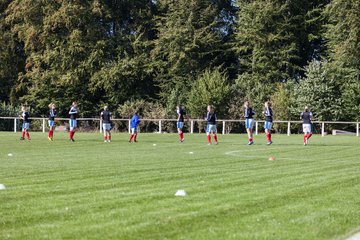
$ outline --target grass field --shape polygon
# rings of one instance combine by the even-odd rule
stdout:
[[[140,134],[138,144],[127,144],[128,134],[114,134],[112,143],[103,143],[101,135],[80,133],[75,135],[77,142],[69,143],[66,134],[56,133],[56,142],[48,142],[44,133],[32,133],[32,142],[19,142],[19,133],[0,133],[0,182],[8,188],[0,191],[0,239],[198,239],[342,239],[360,230],[360,138],[352,137],[314,136],[307,147],[302,146],[302,135],[289,136],[273,135],[274,145],[266,147],[264,135],[255,137],[255,145],[247,147],[245,135],[232,135],[220,136],[220,145],[206,146],[204,135],[185,135],[187,142],[180,144],[176,134]],[[183,189],[189,194],[185,197],[174,197],[177,189]],[[277,161],[268,161],[268,156],[275,156]],[[8,153],[14,154],[9,158]]]

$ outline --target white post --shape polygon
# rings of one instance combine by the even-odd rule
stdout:
[[[14,118],[14,133],[18,132],[17,131],[17,120],[18,119]]]
[[[287,136],[290,136],[291,132],[291,124],[289,120],[287,128]]]
[[[128,123],[128,131],[130,135],[131,133],[131,127],[130,129],[131,125],[131,120],[129,120]]]
[[[255,127],[255,135],[258,135],[258,122],[256,120]]]
[[[159,120],[159,133],[162,133],[162,122],[163,121]]]
[[[45,118],[43,118],[42,121],[42,132],[45,133]]]
[[[102,133],[102,119],[100,119],[100,123],[99,126],[100,124],[99,129],[100,133]]]
[[[321,134],[323,138],[325,135],[325,124],[323,121],[321,124]]]
[[[357,123],[356,126],[356,136],[359,137],[359,123]]]
[[[226,124],[224,120],[222,123],[222,134],[224,135],[226,133],[225,126],[226,128]]]
[[[193,134],[194,126],[194,122],[195,121],[191,120],[190,133]]]

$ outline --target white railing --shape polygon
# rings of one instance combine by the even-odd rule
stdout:
[[[352,125],[356,127],[356,136],[359,136],[360,132],[360,122],[343,122],[339,121],[335,122],[331,121],[313,121],[314,124],[321,124],[321,135],[324,136],[326,135],[325,126],[327,124],[333,124]],[[176,119],[141,119],[142,122],[158,122],[158,133],[162,133],[162,127],[163,122],[176,122]],[[244,123],[246,120],[218,120],[217,122],[222,124],[222,129],[221,133],[226,135],[226,123]],[[301,124],[301,121],[274,121],[274,123],[278,123],[287,124],[287,135],[290,136],[291,134],[291,124]],[[78,118],[77,121],[90,121],[99,122],[99,132],[102,133],[102,120],[99,118]],[[4,120],[8,119],[13,121],[13,131],[17,133],[17,125],[19,120],[20,122],[20,117],[0,117],[0,119],[4,119]],[[190,125],[190,133],[193,134],[194,132],[194,122],[205,122],[205,119],[189,119]],[[47,118],[35,118],[29,118],[32,120],[41,120],[42,133],[46,131]],[[255,134],[258,135],[259,133],[259,123],[264,123],[264,120],[255,120]],[[111,119],[114,121],[126,122],[129,133],[130,131],[130,119]],[[64,121],[68,121],[68,118],[56,118],[57,120]]]

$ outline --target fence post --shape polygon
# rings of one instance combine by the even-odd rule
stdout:
[[[225,121],[222,121],[222,134],[224,135],[226,131],[225,132],[225,128],[226,124]]]
[[[162,133],[162,122],[163,121],[159,120],[159,133]]]
[[[321,124],[321,134],[323,138],[325,135],[325,124],[323,121]]]
[[[45,133],[45,118],[43,118],[42,121],[42,132]]]
[[[100,121],[99,126],[100,124],[99,129],[100,133],[102,133],[102,119],[100,117],[99,123]]]
[[[17,131],[17,120],[18,119],[14,118],[14,133],[18,132]]]
[[[195,121],[191,120],[191,122],[190,126],[191,124],[190,129],[190,133],[193,134],[194,126],[194,122]]]
[[[131,133],[131,127],[130,129],[131,125],[131,120],[129,120],[128,123],[128,131],[130,135]]]
[[[287,132],[287,136],[290,136],[291,132],[291,125],[290,121],[288,121]]]
[[[255,135],[258,135],[258,123],[256,120],[255,125]]]
[[[359,123],[357,123],[356,126],[356,136],[359,137]]]

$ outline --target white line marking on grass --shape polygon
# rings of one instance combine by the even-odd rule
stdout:
[[[236,150],[234,151],[225,152],[225,155],[228,155],[236,157],[249,158],[261,158],[265,157],[266,159],[266,156],[262,155],[247,155],[249,154],[244,155],[240,155],[237,153],[240,153],[249,152],[245,150]],[[279,157],[279,158],[276,159],[291,160],[291,158],[289,158]],[[257,149],[254,151],[264,151],[269,150],[271,149]]]
[[[347,240],[360,240],[360,232],[358,233],[357,233],[354,235],[353,235],[346,239]]]

